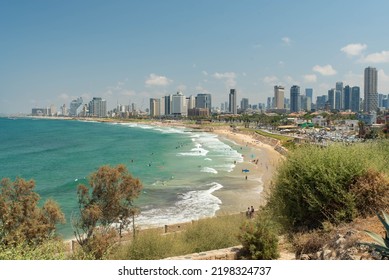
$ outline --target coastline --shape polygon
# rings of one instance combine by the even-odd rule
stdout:
[[[153,126],[166,127],[178,127],[206,132],[217,136],[220,140],[237,149],[241,149],[240,153],[243,154],[243,162],[237,162],[233,170],[227,174],[221,183],[224,187],[217,190],[211,193],[221,201],[220,207],[215,213],[216,216],[236,213],[247,211],[247,207],[252,206],[256,209],[265,204],[267,195],[270,189],[271,181],[276,170],[278,163],[283,156],[275,150],[272,146],[259,141],[251,135],[230,128],[228,124],[220,126],[206,126],[191,124],[180,121],[162,121],[154,120],[140,121],[109,119],[97,119],[51,118],[37,117],[43,119],[76,120],[109,123],[133,123]],[[246,169],[250,172],[241,172]]]
[[[232,172],[231,176],[242,176],[242,184],[238,190],[224,188],[219,190],[214,193],[222,202],[221,209],[215,214],[218,215],[245,211],[249,205],[257,209],[266,203],[266,198],[270,190],[273,176],[275,174],[278,165],[283,156],[276,151],[272,146],[261,142],[250,135],[235,131],[231,131],[228,127],[223,127],[214,130],[212,133],[217,135],[222,139],[232,141],[242,147],[248,147],[255,153],[255,157],[244,156],[244,161],[237,164]],[[240,171],[247,168],[251,172],[245,173]],[[247,174],[248,177],[247,182],[243,177]]]

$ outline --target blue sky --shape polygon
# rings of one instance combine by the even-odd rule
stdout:
[[[285,85],[287,97],[292,84],[299,84],[303,90],[308,87],[314,88],[314,97],[325,94],[340,80],[346,84],[360,86],[363,93],[363,69],[368,66],[376,67],[379,72],[378,85],[380,93],[389,93],[389,1],[333,1],[288,1],[244,0],[240,1],[202,0],[185,1],[181,0],[83,1],[44,1],[0,0],[0,113],[30,113],[32,107],[67,104],[75,97],[82,96],[87,103],[94,96],[107,98],[109,110],[119,104],[133,102],[143,109],[148,107],[150,97],[160,97],[180,90],[187,96],[207,91],[212,94],[214,107],[228,100],[229,88],[237,88],[239,102],[242,97],[249,98],[251,104],[265,102],[267,96],[272,96],[274,84]]]

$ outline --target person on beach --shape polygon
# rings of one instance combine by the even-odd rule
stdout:
[[[251,218],[251,211],[249,206],[246,212],[246,218],[249,218],[247,219]]]
[[[253,218],[254,216],[254,210],[253,206],[251,206],[250,213],[250,217]]]

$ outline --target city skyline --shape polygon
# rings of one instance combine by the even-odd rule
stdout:
[[[149,107],[151,98],[158,98],[181,91],[186,96],[208,93],[212,94],[212,103],[216,106],[228,100],[229,91],[233,88],[238,92],[238,99],[248,98],[252,104],[266,103],[266,98],[274,95],[274,85],[281,85],[286,89],[285,96],[292,85],[298,85],[303,93],[305,88],[313,88],[314,98],[324,95],[340,81],[345,85],[364,87],[364,69],[370,66],[377,69],[378,93],[389,94],[389,44],[385,29],[389,20],[385,14],[389,4],[385,1],[371,1],[367,3],[357,3],[349,1],[246,1],[242,3],[221,1],[199,1],[185,2],[171,0],[162,2],[154,1],[118,1],[113,4],[105,1],[69,1],[63,2],[41,1],[11,1],[3,3],[0,12],[0,29],[2,34],[0,58],[0,113],[30,113],[32,108],[44,108],[53,104],[60,106],[80,97],[87,101],[99,96],[107,101],[107,109],[112,109],[118,104],[135,104],[143,110]],[[344,14],[361,15],[374,6],[376,15],[368,20],[345,20]],[[291,19],[290,14],[301,15],[295,20]],[[334,22],[328,18],[340,19]]]

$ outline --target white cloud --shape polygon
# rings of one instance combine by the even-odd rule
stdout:
[[[367,45],[365,44],[357,43],[355,44],[349,44],[342,48],[341,47],[341,51],[345,53],[349,56],[357,56],[361,55],[363,51],[367,48]]]
[[[380,52],[374,53],[367,55],[367,56],[360,59],[359,62],[366,63],[388,63],[389,61],[389,51],[384,51]]]
[[[303,78],[305,83],[315,83],[317,81],[317,77],[316,74],[306,74],[308,75],[304,75]]]
[[[212,75],[212,76],[217,79],[221,80],[225,80],[225,84],[227,88],[235,87],[236,85],[236,75],[234,72],[230,72],[220,73],[217,72]]]
[[[195,90],[198,92],[205,93],[209,93],[209,91],[201,86],[202,85],[199,85],[195,87]]]
[[[286,45],[290,45],[291,43],[291,39],[288,37],[284,37],[281,39]]]
[[[208,72],[204,70],[202,72],[203,75],[207,76],[208,74]]]
[[[268,84],[272,84],[276,83],[279,79],[275,76],[265,76],[263,80],[264,83]]]
[[[148,79],[145,82],[146,86],[166,86],[172,83],[173,81],[164,76],[159,76],[153,73],[151,74],[150,74]]]
[[[182,84],[181,84],[177,86],[177,90],[183,92],[185,92],[187,88],[187,86]]]
[[[313,67],[313,71],[317,72],[324,76],[329,76],[334,75],[338,72],[330,65],[328,64],[323,66],[317,65]]]
[[[64,93],[63,93],[59,95],[58,98],[64,101],[68,101],[70,97],[69,96],[68,94]]]

